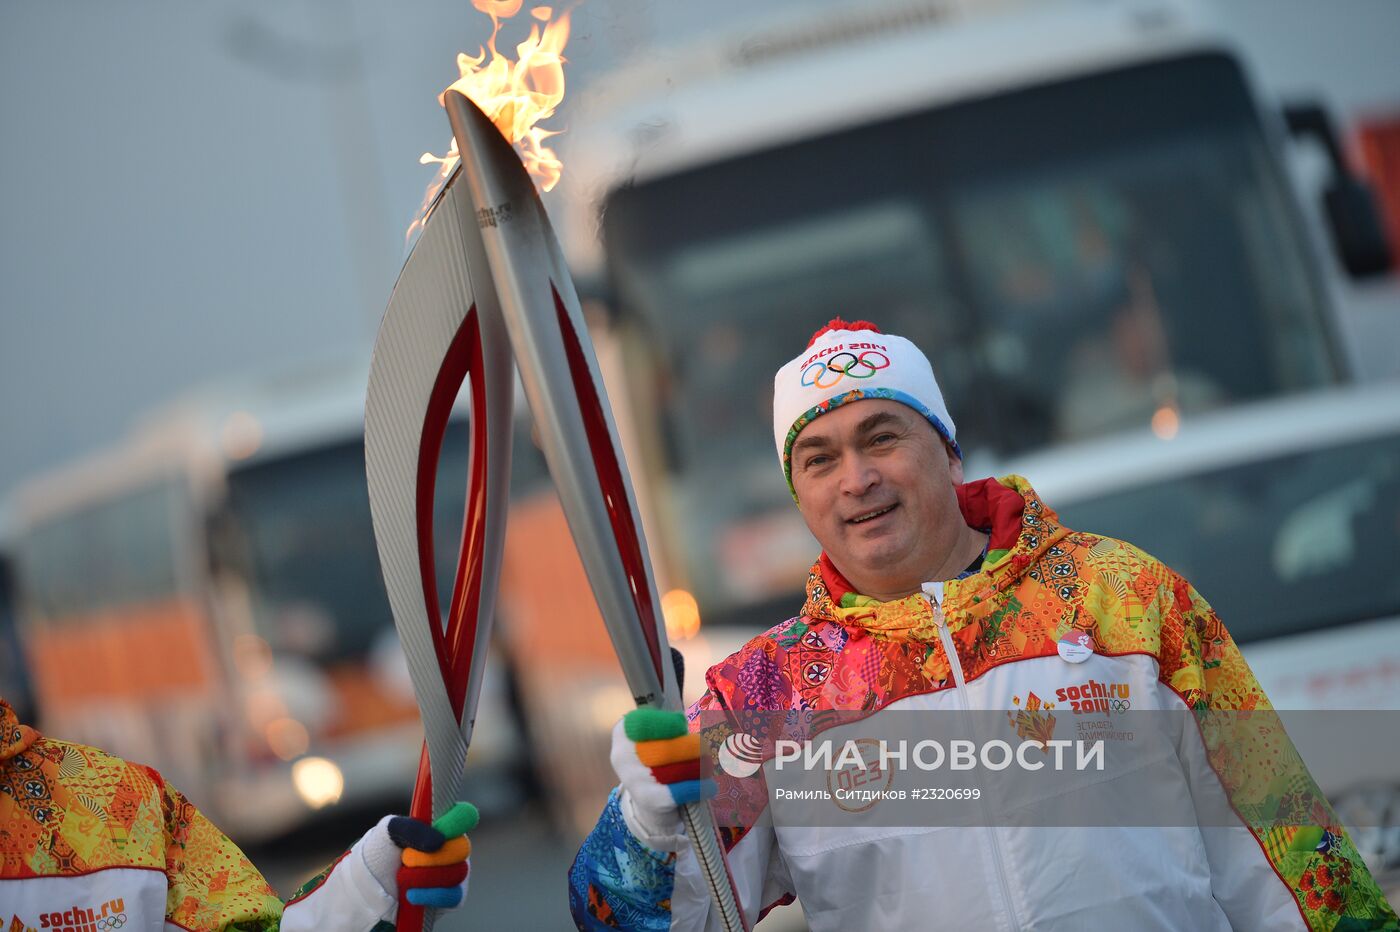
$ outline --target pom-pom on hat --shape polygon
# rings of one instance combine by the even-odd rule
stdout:
[[[909,339],[884,333],[868,321],[848,322],[836,317],[814,334],[803,352],[786,364],[775,374],[773,413],[774,438],[784,477],[796,501],[791,475],[790,449],[801,431],[818,416],[844,404],[863,399],[882,399],[900,402],[924,415],[960,459],[962,455],[955,439],[955,428],[928,358]]]

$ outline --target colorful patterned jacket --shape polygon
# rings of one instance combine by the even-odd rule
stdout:
[[[152,768],[126,762],[96,749],[49,738],[18,722],[10,706],[0,697],[0,932],[143,930],[220,930],[327,929],[369,930],[394,910],[394,900],[383,892],[353,848],[338,861],[327,877],[318,878],[315,890],[286,908],[244,853]]]
[[[733,719],[757,710],[864,710],[871,722],[900,710],[999,710],[1024,736],[1075,714],[1054,699],[1070,684],[1103,683],[1109,695],[1131,696],[1134,710],[1157,710],[1190,723],[1169,758],[1154,762],[1156,785],[1211,802],[1226,818],[1210,825],[1098,824],[1094,827],[1014,826],[994,821],[963,827],[839,828],[775,824],[766,790],[745,826],[720,832],[749,918],[799,898],[812,930],[938,927],[993,929],[1396,929],[1400,924],[1280,729],[1255,730],[1243,741],[1205,739],[1205,722],[1234,709],[1267,714],[1268,701],[1214,611],[1186,580],[1130,544],[1064,528],[1020,476],[966,484],[957,491],[966,523],[990,531],[990,546],[980,571],[934,587],[942,602],[921,594],[883,604],[855,593],[824,555],[811,569],[802,615],[774,627],[707,672],[707,691],[690,711],[693,729],[716,714]],[[580,929],[718,929],[691,850],[666,855],[643,847],[625,828],[615,791],[570,871],[571,910]],[[1092,788],[1140,807],[1131,773]],[[1293,757],[1304,786],[1280,785],[1268,769],[1280,757]],[[721,778],[716,811],[735,812],[743,792]],[[1070,664],[1058,646],[1069,635],[1094,651]]]

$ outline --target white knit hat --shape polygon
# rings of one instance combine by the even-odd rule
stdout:
[[[816,417],[848,402],[866,399],[885,399],[901,402],[925,416],[960,459],[962,454],[955,440],[955,428],[927,357],[909,339],[881,333],[874,325],[864,321],[849,323],[837,317],[814,334],[806,349],[777,372],[774,382],[773,425],[775,442],[785,480],[796,499],[791,478],[790,452],[797,435]]]

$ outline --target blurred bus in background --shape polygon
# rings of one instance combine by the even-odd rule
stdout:
[[[1337,300],[1342,280],[1384,277],[1392,262],[1372,198],[1346,165],[1322,111],[1302,106],[1287,113],[1260,97],[1241,52],[1186,2],[989,1],[821,7],[621,70],[580,101],[562,146],[567,167],[553,211],[577,278],[603,323],[593,328],[632,470],[672,635],[689,660],[688,699],[703,689],[703,671],[748,638],[795,613],[816,547],[783,485],[770,430],[771,376],[828,317],[870,318],[930,351],[975,477],[1036,452],[1138,429],[1165,443],[1205,413],[1339,386],[1367,377]],[[530,718],[571,737],[570,753],[542,762],[552,798],[577,830],[591,825],[614,778],[606,765],[607,730],[631,701],[586,593],[557,585],[511,613],[513,636],[571,639],[567,655],[521,654],[521,683]],[[1334,154],[1324,197],[1301,191],[1286,159],[1296,135]],[[1387,320],[1400,347],[1400,310]]]
[[[30,483],[15,495],[10,536],[22,634],[43,730],[155,766],[240,843],[277,836],[337,807],[406,807],[423,742],[421,724],[385,594],[370,522],[363,452],[363,406],[368,364],[338,364],[204,392],[155,415],[123,445]],[[518,795],[521,750],[502,661],[492,660],[482,694],[480,718],[468,763],[473,799],[500,806]],[[468,434],[460,411],[445,440],[434,515],[440,586],[451,587],[463,514]],[[545,466],[523,431],[515,473],[524,486],[545,476]]]

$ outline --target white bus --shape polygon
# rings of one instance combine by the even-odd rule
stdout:
[[[10,536],[23,640],[43,730],[155,766],[240,843],[276,836],[339,807],[406,807],[418,764],[422,729],[383,588],[369,517],[362,439],[367,362],[360,360],[207,390],[154,415],[122,445],[30,482],[14,496]],[[518,793],[521,750],[500,662],[493,662],[469,762],[473,798],[499,805]],[[464,416],[454,420],[444,445],[435,515],[440,587],[451,587],[463,511],[467,441]],[[525,485],[546,475],[542,461],[523,433],[516,474]]]
[[[870,318],[930,349],[971,466],[1149,426],[1163,438],[1215,410],[1349,383],[1368,375],[1335,303],[1345,271],[1384,276],[1389,259],[1368,200],[1340,159],[1330,166],[1334,228],[1324,234],[1318,192],[1301,193],[1285,160],[1291,120],[1258,93],[1245,55],[1193,5],[1173,0],[950,1],[806,9],[626,68],[590,89],[560,140],[567,168],[552,210],[582,289],[609,312],[597,334],[659,576],[673,587],[677,636],[698,607],[700,635],[679,643],[693,668],[686,693],[697,694],[704,666],[800,607],[800,588],[816,549],[782,485],[768,427],[772,375],[828,317]],[[526,702],[537,719],[593,750],[570,747],[549,779],[575,826],[590,826],[612,778],[604,763],[588,771],[578,761],[606,761],[606,729],[629,702],[601,632],[579,607],[567,628],[592,631],[592,650],[521,660]],[[560,630],[559,608],[589,601],[553,586],[547,605],[515,607],[512,627]],[[1297,110],[1291,128],[1327,141],[1316,111]],[[1400,346],[1400,312],[1390,322]]]

